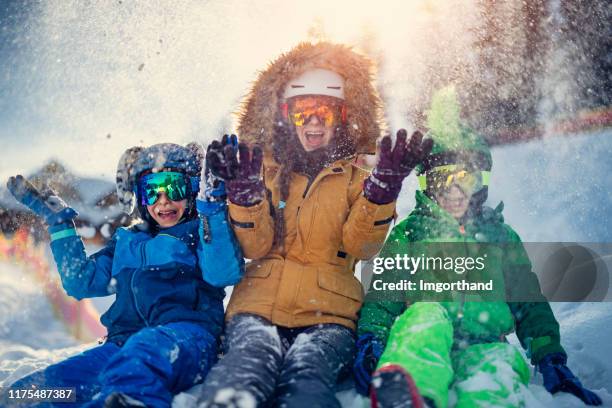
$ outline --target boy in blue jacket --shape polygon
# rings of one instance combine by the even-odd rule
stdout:
[[[16,198],[47,221],[51,238],[51,247],[64,287],[68,294],[78,299],[116,294],[116,300],[100,320],[109,330],[105,343],[19,380],[11,388],[76,387],[76,402],[91,407],[143,406],[152,407],[169,407],[174,395],[202,381],[216,360],[218,335],[222,332],[224,287],[238,282],[243,275],[244,265],[242,255],[228,223],[223,185],[201,168],[203,155],[198,144],[191,144],[186,147],[167,143],[144,148],[135,147],[126,151],[120,161],[117,176],[117,186],[120,201],[133,207],[135,198],[143,222],[129,228],[118,229],[105,248],[88,258],[73,221],[77,214],[52,192],[40,192],[21,176],[9,178],[8,188]]]

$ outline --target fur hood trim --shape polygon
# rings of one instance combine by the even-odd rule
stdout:
[[[251,90],[245,99],[238,115],[238,133],[241,139],[250,144],[259,144],[269,152],[273,142],[274,121],[278,116],[284,90],[288,81],[313,68],[329,69],[341,75],[345,81],[345,101],[347,108],[347,133],[355,142],[357,153],[375,153],[376,141],[385,129],[382,111],[382,103],[374,84],[374,66],[371,60],[344,45],[321,42],[316,44],[302,43],[270,63],[268,67],[260,73]]]

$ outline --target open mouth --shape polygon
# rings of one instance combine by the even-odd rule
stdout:
[[[163,220],[172,220],[176,218],[179,211],[175,210],[160,210],[156,212],[159,218]]]
[[[306,131],[305,133],[305,137],[307,142],[309,146],[316,147],[317,147],[323,144],[324,138],[324,132],[322,131]]]

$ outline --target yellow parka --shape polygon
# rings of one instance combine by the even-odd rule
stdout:
[[[289,80],[312,68],[332,69],[344,77],[346,102],[348,113],[347,133],[355,142],[357,152],[372,152],[383,127],[380,112],[380,101],[371,80],[371,65],[368,59],[343,46],[326,43],[300,45],[276,60],[259,77],[244,104],[238,128],[241,140],[265,147],[263,177],[269,196],[256,206],[244,207],[229,203],[230,220],[245,257],[250,259],[245,277],[233,290],[226,314],[226,320],[239,313],[253,313],[284,327],[300,327],[323,323],[336,323],[354,329],[363,296],[362,285],[353,275],[356,261],[374,256],[381,248],[395,214],[395,202],[382,206],[368,201],[363,194],[363,182],[369,173],[356,166],[351,158],[339,160],[321,170],[310,183],[307,176],[295,172],[291,174],[289,193],[284,210],[285,228],[284,245],[273,247],[274,221],[272,214],[279,204],[279,164],[272,159],[271,151],[273,124],[280,101],[279,96]]]
[[[379,205],[369,202],[363,195],[363,181],[368,173],[345,160],[340,160],[320,172],[309,186],[307,176],[293,173],[290,192],[285,209],[286,231],[284,248],[272,248],[275,222],[270,214],[270,204],[268,199],[253,207],[243,207],[230,203],[230,219],[245,257],[252,259],[243,280],[234,288],[226,315],[228,319],[236,313],[253,313],[264,317],[281,326],[298,327],[322,323],[338,323],[354,329],[363,295],[361,283],[354,277],[354,267],[357,260],[370,258],[380,250],[394,216],[395,204]],[[272,205],[278,206],[279,194],[275,181],[277,166],[268,166],[265,170],[266,187],[272,192]]]

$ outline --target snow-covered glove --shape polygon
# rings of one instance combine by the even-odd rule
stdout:
[[[230,201],[235,204],[242,206],[251,206],[257,204],[263,200],[265,189],[261,176],[261,168],[263,160],[263,153],[260,147],[255,146],[251,152],[246,144],[240,142],[236,150],[237,139],[235,135],[224,135],[221,142],[213,141],[207,151],[207,164],[212,174],[226,182],[225,190]]]
[[[368,396],[369,394],[369,387],[372,379],[372,375],[375,370],[379,360],[383,352],[384,348],[383,344],[371,333],[367,333],[360,336],[356,343],[357,353],[354,361],[353,370],[356,388],[361,395]]]
[[[206,165],[215,176],[224,180],[229,180],[237,177],[239,164],[235,154],[238,144],[237,136],[233,134],[231,135],[225,134],[220,141],[214,141],[207,147],[206,160]],[[229,156],[225,154],[225,147],[233,147],[233,155]]]
[[[14,197],[37,215],[42,217],[49,226],[59,225],[75,218],[78,214],[75,210],[69,207],[53,190],[46,188],[42,191],[40,191],[26,179],[21,174],[14,177],[10,177],[7,183],[7,187]]]
[[[221,141],[214,141],[207,147],[206,160],[200,179],[200,191],[198,195],[198,200],[210,202],[219,202],[224,201],[227,197],[225,184],[225,180],[235,178],[238,170],[238,162],[228,163],[224,151],[225,146],[230,146],[235,150],[238,144],[237,138],[234,134],[230,135],[225,134]]]
[[[236,156],[236,150],[231,146],[224,147],[224,155],[229,163],[238,162],[238,170],[235,178],[227,180],[227,184],[226,189],[229,200],[233,203],[242,206],[252,206],[257,204],[263,200],[265,193],[265,187],[261,175],[261,170],[263,159],[263,153],[260,147],[256,146],[250,151],[245,143],[238,144],[239,160]]]
[[[554,394],[560,391],[570,393],[574,395],[588,405],[601,405],[602,401],[600,397],[593,392],[583,387],[581,383],[566,365],[567,359],[566,355],[562,353],[551,353],[542,358],[538,365],[539,370],[543,376],[544,386],[549,393]]]
[[[430,153],[433,143],[433,139],[427,139],[423,141],[423,136],[419,131],[415,131],[411,137],[410,142],[406,144],[407,134],[406,129],[400,129],[397,133],[395,146],[392,151],[392,142],[390,136],[385,136],[380,143],[380,155],[379,162],[370,175],[364,182],[364,195],[370,201],[377,204],[387,204],[397,199],[401,189],[404,178],[407,177],[417,164],[421,163],[426,156]]]

